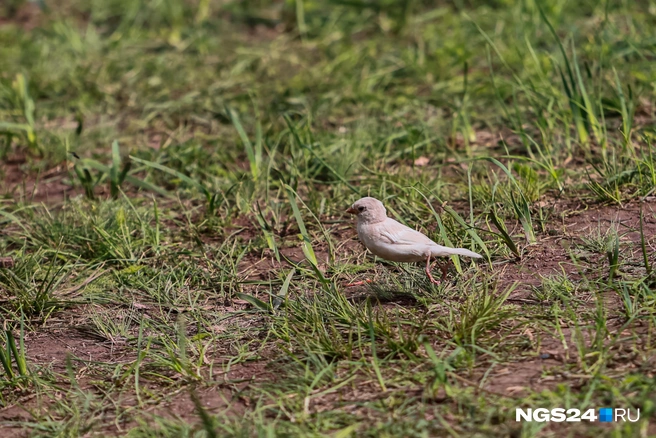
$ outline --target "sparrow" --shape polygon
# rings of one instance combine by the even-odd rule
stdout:
[[[443,257],[458,255],[476,258],[482,258],[481,254],[462,248],[452,248],[439,245],[420,232],[412,229],[387,216],[385,207],[380,201],[372,197],[366,197],[356,200],[346,212],[357,216],[357,231],[360,240],[371,253],[386,260],[397,262],[426,262],[425,272],[432,284],[441,284],[431,275],[431,258]],[[443,274],[441,280],[446,277],[446,266],[440,266]]]

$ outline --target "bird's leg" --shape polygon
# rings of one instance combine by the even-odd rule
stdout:
[[[369,284],[373,281],[372,280],[367,278],[366,280],[346,284],[345,287],[352,287],[359,286],[365,284]]]
[[[439,267],[442,273],[442,277],[441,277],[440,281],[444,281],[446,279],[448,271],[449,264],[453,262],[449,259],[446,263],[443,264],[438,262],[436,259],[431,267],[431,271],[435,264]]]
[[[443,281],[446,279],[448,270],[448,262],[444,264],[438,263],[438,265],[442,272],[442,276],[441,281]]]
[[[427,275],[431,282],[432,283],[438,285],[440,284],[440,281],[435,280],[432,275],[431,272],[431,266],[432,268],[430,261],[430,255],[428,255],[426,262],[426,267],[425,271]],[[443,275],[442,281],[444,279],[445,275]],[[443,272],[444,273],[444,269]]]

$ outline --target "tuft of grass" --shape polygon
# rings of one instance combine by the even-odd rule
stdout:
[[[107,166],[93,159],[84,159],[74,165],[74,171],[84,189],[86,197],[90,199],[95,199],[94,191],[95,187],[106,179],[109,179],[109,192],[112,199],[117,199],[121,192],[121,188],[126,180],[137,187],[152,191],[161,195],[168,196],[167,192],[159,187],[128,174],[132,166],[129,160],[121,167],[122,161],[118,141],[113,141],[111,148],[111,166]],[[91,170],[97,171],[97,176],[92,177]]]
[[[36,130],[35,114],[36,106],[34,101],[29,91],[28,80],[24,74],[18,72],[9,87],[0,82],[0,95],[5,102],[3,102],[9,109],[9,114],[13,116],[11,121],[4,120],[0,119],[0,134],[5,135],[5,148],[9,148],[12,143],[13,137],[19,137],[25,144],[30,151],[42,154],[44,151],[38,141]]]
[[[443,330],[453,335],[453,340],[457,345],[475,351],[481,348],[480,339],[487,333],[498,327],[512,313],[507,309],[503,308],[505,302],[517,285],[510,286],[500,294],[495,296],[494,292],[488,289],[487,284],[476,285],[472,282],[476,289],[468,295],[464,302],[459,306],[458,311],[450,310],[447,316],[443,316],[440,326]]]
[[[0,347],[0,358],[4,371],[4,384],[7,385],[19,387],[23,386],[22,383],[29,375],[24,338],[24,318],[21,314],[18,344],[14,335],[14,327],[9,326],[7,321],[4,321],[3,328],[3,336],[1,340],[4,347]]]
[[[45,319],[61,305],[56,293],[62,285],[66,284],[73,266],[67,263],[59,264],[59,251],[49,254],[44,249],[35,253],[23,255],[12,269],[0,269],[0,287],[13,298],[12,303],[13,311],[21,314],[41,316]]]
[[[494,158],[486,158],[486,160],[491,162],[500,168],[506,175],[516,190],[510,193],[510,200],[517,219],[521,222],[527,242],[530,244],[536,243],[536,238],[533,226],[529,202],[525,193],[517,180],[506,166]]]

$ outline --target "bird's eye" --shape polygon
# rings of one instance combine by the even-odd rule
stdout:
[[[362,206],[358,207],[358,211],[362,212],[363,211],[367,209],[365,208],[367,207]]]

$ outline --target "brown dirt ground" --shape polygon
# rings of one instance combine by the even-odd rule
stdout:
[[[94,361],[116,365],[121,363],[128,364],[135,360],[134,351],[107,341],[102,341],[84,331],[70,325],[61,324],[59,329],[45,328],[35,333],[28,333],[25,338],[29,363],[46,368],[57,377],[58,385],[64,389],[70,387],[70,381],[65,378],[67,374],[67,361],[72,359],[76,372],[75,379],[81,390],[103,396],[97,385],[98,380],[106,381],[107,376],[98,374],[98,370],[93,367]],[[225,412],[240,416],[252,402],[242,394],[252,381],[260,384],[266,380],[274,380],[275,373],[265,361],[240,363],[231,366],[224,373],[221,358],[216,358],[211,384],[192,389],[205,410],[210,413]],[[199,418],[188,387],[172,388],[165,389],[143,378],[142,391],[146,389],[164,397],[155,405],[146,401],[145,407],[139,407],[139,416],[148,419],[154,416],[175,419],[183,419],[193,423]],[[0,422],[24,422],[35,421],[30,412],[47,412],[52,401],[37,399],[28,389],[25,396],[16,393],[15,402],[0,409]],[[134,418],[120,424],[114,422],[114,410],[102,413],[101,421],[104,425],[104,433],[111,435],[121,434],[138,424]],[[122,412],[136,408],[138,402],[133,396],[118,400]],[[3,427],[3,437],[17,437],[26,435],[24,429],[17,427]],[[52,325],[58,325],[56,321],[52,321]],[[88,364],[82,366],[80,360]]]
[[[10,16],[10,12],[7,7],[4,8],[0,7],[0,26],[9,25],[16,25],[27,31],[39,26],[42,21],[42,14],[41,10],[36,3],[26,2],[22,5]]]
[[[0,176],[3,176],[0,188],[0,197],[21,198],[33,203],[43,203],[50,206],[58,205],[68,197],[83,193],[78,190],[63,182],[68,176],[69,171],[72,172],[72,163],[68,163],[68,169],[63,163],[35,177],[30,171],[23,170],[27,163],[27,158],[23,155],[14,155],[6,158],[0,165]]]
[[[520,284],[510,297],[509,303],[520,306],[538,304],[531,298],[533,287],[540,285],[543,276],[567,273],[569,278],[580,278],[581,273],[570,257],[571,249],[582,242],[582,237],[602,233],[614,225],[621,234],[621,244],[636,257],[640,256],[639,213],[644,210],[644,232],[649,250],[653,253],[656,246],[656,203],[653,198],[643,203],[633,202],[620,207],[590,204],[580,201],[551,200],[544,205],[551,217],[546,235],[542,233],[536,245],[524,246],[522,260],[493,260],[493,267],[497,272],[502,290],[516,282]],[[557,366],[578,360],[555,338],[540,339],[540,350],[537,355],[493,369],[485,378],[481,391],[513,397],[521,397],[527,389],[537,391],[564,383],[576,387],[585,384],[585,377],[552,372]],[[28,334],[26,341],[30,363],[49,367],[53,372],[64,375],[69,354],[86,361],[119,363],[134,360],[132,356],[117,345],[101,341],[65,323],[53,325],[60,327]],[[255,377],[261,382],[263,378],[276,379],[263,361],[235,366],[223,378],[223,383],[209,387],[197,388],[196,392],[204,407],[210,412],[228,410],[238,415],[249,407],[248,399],[239,395]],[[37,181],[21,170],[24,159],[6,160],[3,167],[5,196],[15,193],[18,185],[24,193],[33,193],[32,201],[51,205],[60,203],[73,191],[62,182],[68,170],[60,166],[46,173]],[[285,261],[277,262],[269,250],[264,253],[249,253],[240,264],[240,276],[244,282],[268,280],[283,266],[292,267]],[[364,260],[365,252],[349,219],[337,220],[326,226],[334,242],[343,242],[334,250],[341,257]],[[183,418],[193,422],[199,417],[186,389],[165,402],[146,411],[146,415]],[[15,404],[0,410],[0,421],[30,420],[30,416],[22,407],[34,408],[36,401],[28,394]],[[303,260],[304,256],[294,232],[284,238],[281,254],[295,262]],[[350,394],[346,389],[338,398],[345,403],[352,399],[362,401],[373,394],[366,386],[376,386],[376,382],[361,382]],[[255,221],[246,220],[235,223],[238,237],[248,241],[261,234]],[[413,307],[417,302],[401,297],[393,297],[380,305]],[[321,269],[326,270],[329,255],[326,246],[318,245],[315,250]],[[92,389],[87,367],[80,367],[77,378]],[[313,400],[312,411],[324,409],[335,400]],[[481,370],[465,380],[479,387],[485,371]],[[119,433],[134,423],[110,426],[106,431],[109,435]],[[6,429],[3,436],[18,436],[21,431]],[[611,308],[619,305],[616,298],[609,297]],[[603,255],[596,255],[600,264],[608,263]],[[564,327],[565,338],[569,338],[570,328]],[[618,328],[619,324],[610,323],[610,329]],[[532,337],[531,333],[525,332],[517,335]],[[237,300],[234,304],[247,305]],[[49,326],[57,321],[51,319]]]

